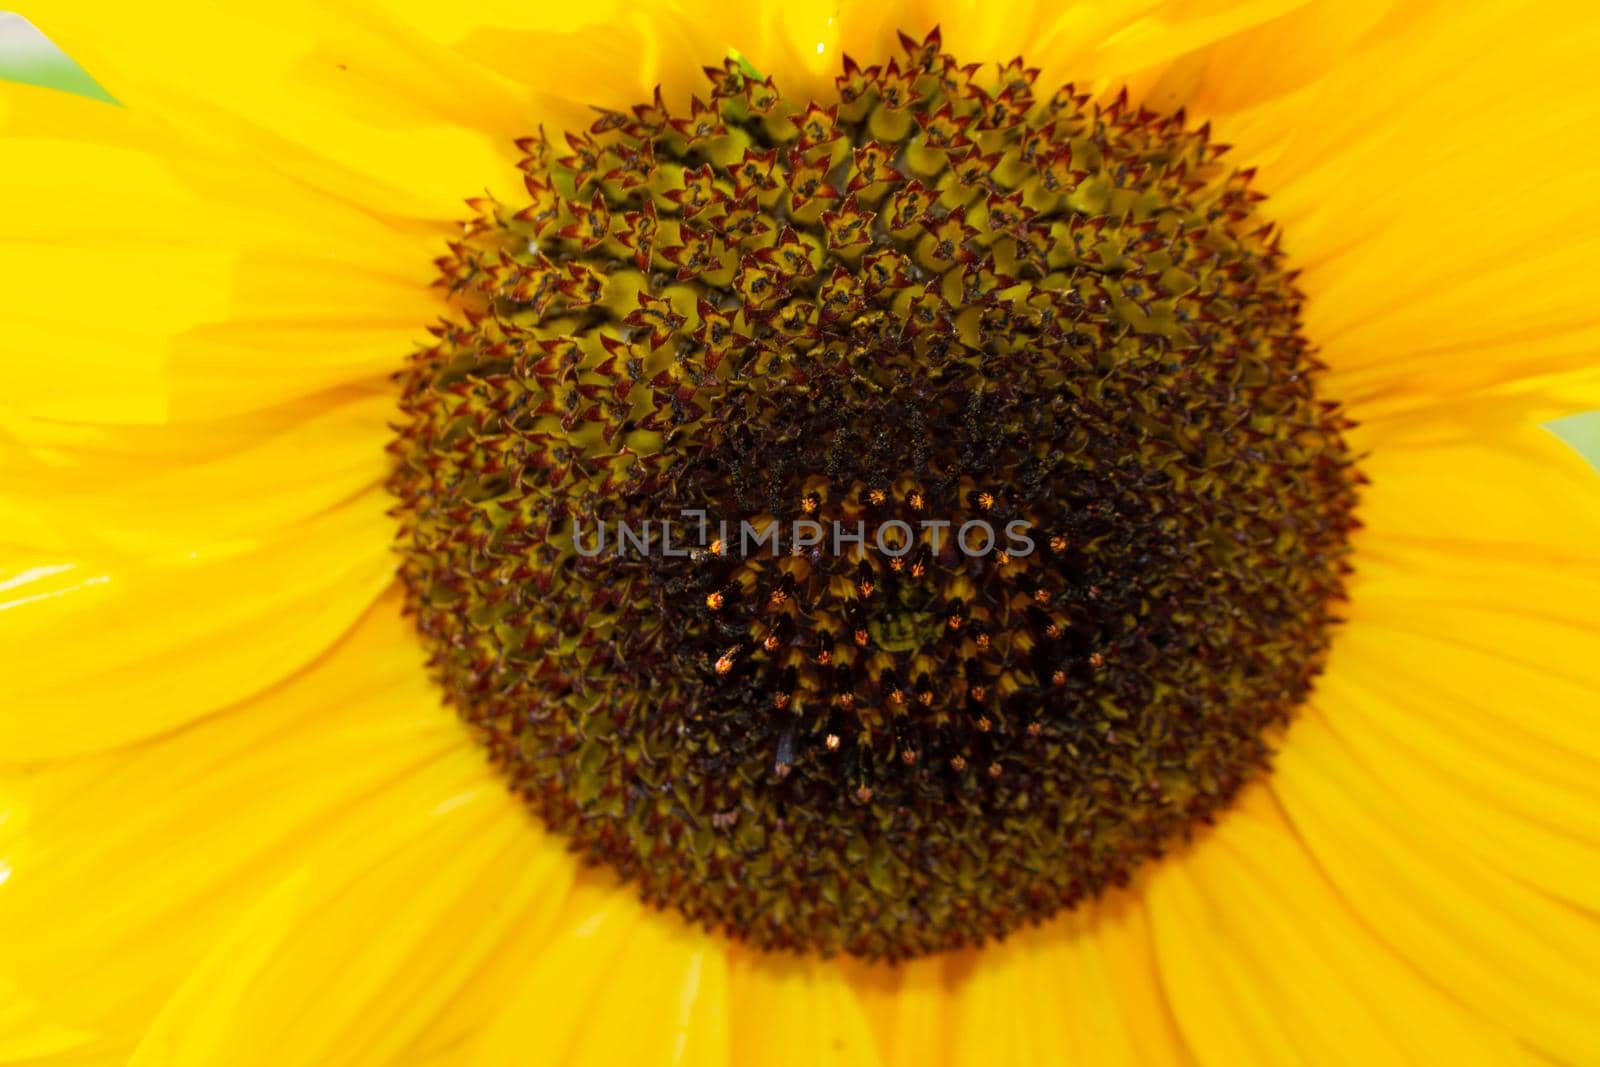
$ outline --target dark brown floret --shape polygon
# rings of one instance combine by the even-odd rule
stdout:
[[[989,83],[941,52],[936,32],[881,68],[846,63],[836,99],[793,105],[735,61],[710,70],[711,92],[677,116],[660,102],[600,116],[589,130],[523,141],[526,203],[481,202],[438,266],[459,310],[406,369],[393,481],[408,602],[445,691],[527,803],[581,853],[634,879],[647,899],[762,946],[897,958],[996,938],[1117,884],[1210,817],[1268,762],[1267,731],[1287,720],[1321,666],[1343,575],[1357,480],[1338,407],[1315,394],[1316,363],[1299,328],[1300,298],[1245,173],[1227,167],[1203,126],[1062,88],[1042,100],[1020,59]],[[674,520],[674,551],[582,551],[646,521]],[[745,551],[739,524],[780,524],[781,551]],[[912,535],[883,553],[872,535],[898,519]],[[818,523],[822,545],[791,544],[794,522]],[[860,525],[865,543],[834,545],[827,533]],[[998,541],[984,554],[962,548],[983,530]]]

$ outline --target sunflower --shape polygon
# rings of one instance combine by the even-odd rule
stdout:
[[[0,1062],[158,1064],[1600,1062],[1599,486],[1547,424],[1600,408],[1595,19],[1573,4],[1196,0],[1073,4],[418,4],[130,5],[68,0],[0,20],[3,221],[0,536]],[[685,551],[585,552],[581,530],[697,512],[737,521]],[[900,531],[875,545],[801,539],[823,524]],[[785,531],[781,552],[733,544],[757,518]]]

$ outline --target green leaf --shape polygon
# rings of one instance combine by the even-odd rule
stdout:
[[[1587,460],[1591,465],[1600,471],[1600,409],[1555,420],[1544,424],[1546,428],[1564,441]]]
[[[22,15],[12,12],[0,12],[0,79],[66,92],[113,104],[119,104],[98,82]]]

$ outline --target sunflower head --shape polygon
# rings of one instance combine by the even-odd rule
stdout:
[[[1321,659],[1342,569],[1355,481],[1338,410],[1314,394],[1316,364],[1298,327],[1299,298],[1245,174],[1185,118],[1035,85],[1037,72],[1015,59],[989,77],[943,53],[936,31],[881,67],[845,62],[834,100],[793,102],[735,58],[707,70],[709,90],[678,114],[656,99],[559,137],[522,141],[527,202],[481,201],[439,267],[459,310],[403,375],[405,420],[394,446],[405,588],[446,691],[528,803],[582,852],[636,879],[648,899],[767,946],[897,957],[985,940],[1116,884],[1226,802],[1267,759],[1263,733],[1302,699]]]
[[[69,0],[0,19],[0,646],[0,1060],[45,1064],[905,1064],[1594,1063],[1600,1010],[1599,493],[1579,449],[1599,443],[1596,300],[1600,19],[1566,1],[1131,0],[1126,3],[376,3],[339,0],[145,5]],[[883,32],[940,16],[945,43]]]

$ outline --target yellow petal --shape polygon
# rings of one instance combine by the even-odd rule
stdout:
[[[1600,588],[1579,557],[1571,568],[1559,561],[1522,561],[1485,553],[1426,547],[1396,547],[1387,559],[1370,561],[1358,578],[1351,626],[1339,638],[1328,675],[1330,696],[1360,698],[1373,692],[1403,699],[1409,709],[1405,723],[1382,723],[1382,727],[1419,744],[1433,733],[1450,735],[1436,755],[1448,759],[1492,759],[1496,798],[1535,811],[1563,805],[1556,797],[1585,801],[1568,809],[1577,814],[1598,800],[1594,753],[1600,750],[1600,716],[1594,711],[1600,685],[1586,651],[1593,646],[1592,622],[1583,614]],[[1538,794],[1552,802],[1535,803]]]
[[[642,906],[617,886],[581,885],[568,902],[549,943],[513,995],[501,1005],[489,1027],[473,1045],[472,1062],[487,1065],[505,1063],[560,1063],[572,1052],[581,1015],[608,995],[606,976],[625,950],[629,936],[644,917]]]
[[[1339,636],[1329,670],[1337,682],[1348,658],[1351,682],[1382,690],[1390,679],[1413,710],[1406,726],[1451,732],[1456,752],[1475,749],[1536,789],[1576,790],[1590,797],[1600,734],[1600,662],[1594,655],[1593,605],[1600,589],[1600,502],[1592,469],[1553,435],[1530,423],[1505,425],[1497,413],[1469,406],[1372,427],[1372,452],[1362,466],[1372,479],[1359,511],[1367,526],[1358,538],[1348,633]],[[1506,798],[1526,807],[1537,794],[1516,790]]]
[[[1316,716],[1308,716],[1282,755],[1273,786],[1328,883],[1410,974],[1419,974],[1485,1020],[1500,1027],[1526,1047],[1558,1060],[1581,1062],[1594,1056],[1593,1009],[1600,999],[1600,927],[1592,912],[1581,912],[1551,898],[1432,831],[1433,824],[1453,813],[1417,812],[1402,783],[1380,782],[1339,747]]]
[[[624,2],[610,0],[584,5],[531,5],[497,0],[447,7],[419,0],[389,6],[387,14],[523,88],[530,94],[530,114],[552,129],[586,127],[593,119],[592,105],[621,109],[650,99],[658,84],[669,103],[687,105],[690,93],[706,93],[702,66],[720,64],[732,47],[764,74],[771,74],[785,94],[814,94],[830,88],[839,68],[839,26],[850,5],[808,0],[728,4],[710,0]]]
[[[1381,4],[1328,0],[1170,65],[1148,88],[1166,99],[1182,99],[1196,117],[1213,118],[1220,139],[1235,144],[1239,166],[1259,166],[1268,215],[1283,224],[1290,256],[1305,268],[1307,330],[1335,371],[1328,382],[1334,394],[1370,410],[1406,410],[1527,376],[1590,365],[1600,335],[1590,267],[1600,249],[1600,220],[1591,193],[1600,177],[1600,147],[1591,134],[1600,92],[1592,73],[1600,56],[1600,28],[1584,8],[1565,1]]]
[[[190,1001],[203,1001],[227,1006],[237,1011],[248,1003],[257,969],[295,916],[303,898],[305,877],[297,875],[288,877],[259,901],[227,934],[185,984],[140,1043],[129,1062],[132,1067],[149,1067],[154,1064],[184,1064],[197,1062],[198,1052],[216,1044],[222,1036],[215,1020],[210,1018],[194,1019],[196,1012],[190,1009]],[[191,1028],[184,1030],[172,1021],[175,1017],[185,1020]]]
[[[10,1064],[42,1061],[54,1064],[80,1062],[91,1057],[100,1057],[106,1062],[117,1062],[116,1049],[95,1049],[93,1033],[72,1029],[55,1023],[10,982],[0,977],[0,1063]]]
[[[730,975],[732,998],[732,1063],[758,1063],[772,1067],[813,1067],[830,1064],[839,1067],[868,1067],[882,1062],[861,1004],[840,969],[830,961],[763,954],[737,948],[733,953]]]
[[[60,1025],[132,1041],[230,926],[291,870],[309,870],[314,901],[326,885],[347,886],[366,863],[461,820],[445,802],[475,790],[501,805],[521,830],[524,822],[421,670],[413,639],[392,598],[328,654],[279,688],[195,725],[114,753],[0,774],[0,860],[10,872],[0,891],[0,939],[8,946],[0,970]]]
[[[0,194],[10,207],[0,225],[0,306],[8,327],[0,341],[0,378],[6,405],[34,418],[111,423],[154,423],[177,419],[214,419],[391,372],[443,306],[427,289],[440,233],[408,232],[280,175],[184,138],[151,116],[47,90],[0,85],[13,104],[3,122],[9,165],[0,175]]]
[[[896,965],[866,963],[854,960],[840,960],[839,966],[852,987],[885,1064],[913,1063],[936,1067],[950,1062],[952,1015],[948,1008],[954,991],[952,971],[957,956],[943,954],[906,961]]]
[[[1188,1063],[1189,1057],[1161,993],[1156,958],[1141,900],[1135,894],[1120,892],[1084,906],[1046,929],[1045,936],[1057,943],[1062,987],[1049,1003],[1049,1010],[1061,1012],[1068,1021],[1074,1047],[1081,1049],[1085,1060],[1097,1063],[1143,1065]]]
[[[226,938],[170,1000],[140,1046],[135,1064],[337,1064],[409,1062],[409,1050],[433,1018],[450,1012],[453,998],[486,958],[506,950],[506,939],[531,923],[548,925],[575,867],[562,848],[532,827],[507,792],[480,767],[475,753],[463,753],[459,786],[446,785],[427,798],[428,775],[415,775],[403,797],[392,796],[370,812],[389,824],[376,834],[368,832],[337,865],[322,867],[316,885],[306,885],[292,904]],[[414,807],[412,797],[432,805]]]
[[[616,885],[601,875],[575,895],[555,932],[516,986],[497,1006],[496,1018],[473,1046],[473,1062],[487,1066],[510,1063],[563,1065],[631,1063],[714,1067],[729,1062],[727,942],[670,916],[647,912],[630,887]]]
[[[1368,931],[1362,911],[1340,899],[1260,786],[1254,788],[1192,850],[1155,868],[1149,880],[1148,898],[1165,988],[1189,1046],[1201,1064],[1442,1062],[1497,1064],[1533,1061],[1512,1034],[1463,1009],[1445,990],[1419,978],[1414,961]]]
[[[1594,602],[1600,595],[1600,498],[1590,469],[1551,435],[1531,425],[1506,426],[1476,405],[1454,405],[1426,417],[1391,420],[1374,431],[1383,444],[1366,463],[1372,477],[1347,628],[1338,637],[1312,712],[1290,730],[1271,784],[1331,885],[1394,952],[1461,1003],[1553,1059],[1583,1060],[1593,1055],[1591,1011],[1600,998],[1600,921],[1600,824],[1594,816],[1600,801],[1600,661],[1595,656]]]
[[[330,510],[384,481],[390,463],[383,449],[396,406],[390,393],[350,390],[241,417],[152,427],[84,424],[0,416],[0,508],[10,512],[6,526],[14,542],[53,558],[103,554],[162,555],[222,543],[265,540]]]
[[[1133,893],[1117,893],[1054,919],[1040,929],[1023,931],[982,949],[916,960],[896,968],[843,966],[878,1032],[887,1063],[952,1064],[995,1062],[1065,1062],[1185,1065],[1193,1062],[1164,997],[1155,952],[1140,899]]]
[[[1127,1061],[1125,1049],[1106,1050],[1097,1043],[1085,1047],[1083,1033],[1074,1033],[1079,1009],[1088,1010],[1089,1004],[1074,1001],[1070,958],[1061,941],[1029,932],[979,952],[972,961],[973,973],[960,987],[955,1002],[953,1062],[962,1064],[986,1062],[1041,1063],[1056,1060],[1110,1064]]]
[[[24,668],[0,675],[0,748],[10,760],[31,761],[96,750],[151,736],[263,691],[318,656],[364,612],[389,582],[393,567],[387,546],[391,534],[385,495],[374,489],[265,542],[202,546],[164,556],[97,555],[53,560],[29,554],[0,577],[0,641]]]
[[[243,10],[185,1],[165,9],[160,20],[104,0],[75,0],[55,5],[36,25],[103,82],[130,112],[149,113],[196,142],[216,144],[244,160],[346,199],[354,209],[405,219],[453,218],[462,197],[472,195],[514,160],[513,130],[524,114],[516,88],[381,14],[352,6],[287,3]]]

